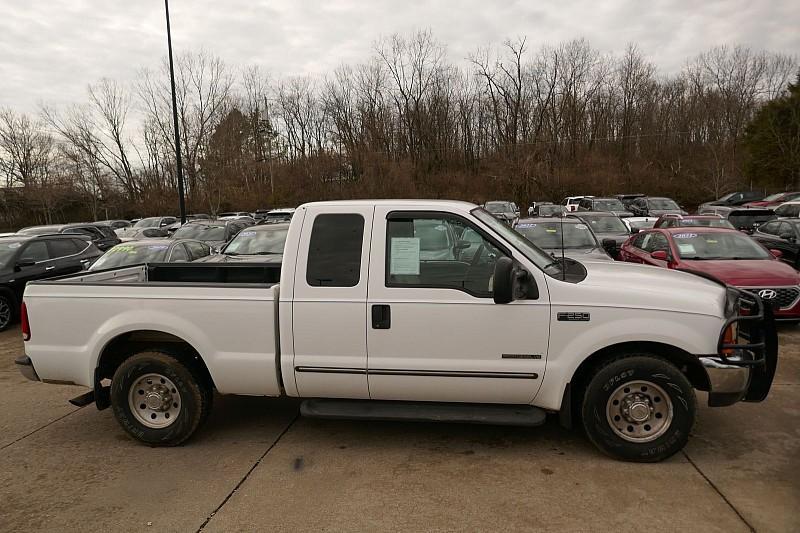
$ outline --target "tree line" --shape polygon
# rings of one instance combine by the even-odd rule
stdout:
[[[798,171],[764,171],[771,158],[758,153],[757,114],[787,95],[799,68],[796,57],[738,46],[715,47],[688,59],[680,73],[665,75],[633,44],[617,55],[602,52],[583,39],[533,48],[525,37],[507,40],[499,46],[479,48],[458,65],[448,61],[445,47],[429,30],[379,39],[366,63],[342,66],[325,75],[273,78],[255,66],[234,67],[207,51],[186,52],[176,57],[176,85],[188,211],[214,213],[231,209],[255,209],[323,199],[382,197],[443,197],[481,202],[493,199],[556,201],[565,195],[634,192],[669,195],[691,206],[735,188],[781,189],[800,186]],[[176,213],[177,191],[168,69],[165,61],[159,68],[143,68],[130,86],[105,78],[89,85],[85,101],[61,109],[43,103],[36,115],[0,108],[0,225],[10,229],[25,224]],[[789,139],[789,157],[800,157],[800,144]],[[779,135],[771,144],[786,145]]]

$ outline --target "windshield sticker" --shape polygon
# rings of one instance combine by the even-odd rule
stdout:
[[[147,248],[151,250],[163,250],[168,248],[168,246],[166,245],[151,245],[147,247]]]
[[[584,224],[577,224],[575,225],[576,229],[582,230],[586,230],[589,228]]]
[[[683,233],[679,234],[675,234],[674,237],[676,239],[688,239],[695,238],[699,235],[695,233]]]
[[[390,268],[390,275],[419,275],[420,271],[420,238],[391,238],[391,245]]]
[[[117,245],[106,253],[124,253],[135,254],[136,252],[135,247],[131,245]]]
[[[253,231],[244,231],[239,234],[239,236],[252,236],[256,235],[257,232]]]
[[[693,244],[689,243],[681,243],[677,245],[681,254],[696,254],[696,250]]]
[[[544,230],[548,233],[557,233],[557,229],[555,228],[547,228]]]
[[[717,244],[718,242],[717,240],[707,239],[706,242],[708,244]]]
[[[524,223],[522,224],[517,224],[516,228],[534,228],[538,225],[534,223]]]
[[[21,243],[12,243],[8,245],[8,248],[12,249],[19,248],[21,245]]]

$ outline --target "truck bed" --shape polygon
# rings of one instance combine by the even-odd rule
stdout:
[[[280,395],[280,387],[277,369],[278,345],[278,306],[280,265],[255,264],[153,264],[84,273],[28,284],[24,297],[31,326],[31,338],[26,344],[26,350],[42,380],[74,383],[93,387],[94,370],[106,347],[124,336],[146,339],[157,338],[189,344],[203,359],[219,392],[252,395]]]

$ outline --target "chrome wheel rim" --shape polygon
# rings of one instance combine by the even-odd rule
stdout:
[[[155,373],[149,373],[138,378],[130,388],[128,397],[130,410],[136,419],[143,425],[149,428],[160,429],[172,425],[179,416],[181,408],[181,398],[177,388],[171,380],[165,376]]]
[[[608,423],[616,435],[627,441],[638,443],[650,442],[662,436],[670,427],[673,417],[673,404],[668,394],[659,385],[643,379],[626,383],[618,387],[608,399],[606,411]]]
[[[7,300],[3,299],[0,299],[0,327],[6,327],[10,323],[11,319],[11,308]]]

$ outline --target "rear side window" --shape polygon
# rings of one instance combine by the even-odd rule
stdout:
[[[308,285],[312,286],[339,287],[353,287],[359,284],[364,226],[364,218],[358,214],[323,214],[315,218],[310,239],[306,278]]]
[[[106,238],[116,239],[116,234],[113,229],[109,226],[97,226],[98,231]]]
[[[48,244],[51,258],[58,258],[77,254],[79,250],[72,239],[54,239],[48,240]]]

